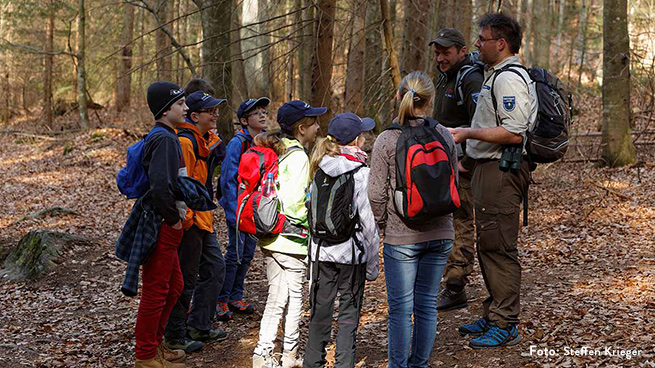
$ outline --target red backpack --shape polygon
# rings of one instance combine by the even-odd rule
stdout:
[[[262,194],[263,184],[269,173],[273,175],[273,180],[277,180],[278,174],[278,156],[272,149],[265,147],[253,146],[241,156],[238,172],[237,224],[238,230],[259,237],[264,237],[281,233],[286,219],[284,215],[279,212],[279,200],[277,196],[267,197]]]
[[[423,222],[455,212],[460,206],[460,201],[454,167],[457,163],[456,158],[451,157],[445,138],[435,129],[439,123],[430,118],[425,118],[425,123],[416,127],[394,124],[387,129],[402,130],[397,142],[395,162],[396,166],[396,186],[393,196],[393,203],[400,217],[411,222]]]

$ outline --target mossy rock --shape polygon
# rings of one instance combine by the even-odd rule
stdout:
[[[38,229],[31,231],[23,237],[6,258],[4,264],[4,269],[0,272],[11,280],[17,280],[34,279],[38,278],[48,271],[54,269],[60,261],[60,257],[65,247],[69,242],[80,238],[72,235]]]

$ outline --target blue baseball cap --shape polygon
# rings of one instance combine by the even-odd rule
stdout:
[[[264,107],[270,104],[270,99],[266,97],[261,97],[257,99],[247,99],[241,103],[237,110],[237,115],[238,119],[244,118],[246,113],[258,106]]]
[[[188,107],[187,115],[189,115],[193,112],[197,112],[201,109],[213,108],[226,101],[225,99],[219,99],[215,98],[208,94],[202,91],[197,91],[188,95],[185,101]]]
[[[325,114],[327,111],[327,107],[313,107],[305,102],[300,100],[293,100],[282,105],[277,112],[277,121],[283,131],[290,134],[293,130],[293,125],[300,120],[306,117],[313,117]]]
[[[344,145],[349,143],[356,139],[362,132],[372,130],[376,125],[374,120],[368,117],[362,118],[353,113],[344,113],[335,115],[333,119],[329,122],[327,134],[336,139],[338,143]]]

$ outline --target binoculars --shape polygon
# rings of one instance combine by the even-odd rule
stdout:
[[[501,157],[499,161],[499,166],[500,170],[505,171],[512,170],[519,171],[521,167],[522,157],[523,144],[508,145],[504,145],[503,148]]]

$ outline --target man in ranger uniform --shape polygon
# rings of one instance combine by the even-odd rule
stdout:
[[[483,67],[481,62],[474,62],[475,58],[468,54],[465,40],[461,32],[453,28],[446,28],[439,31],[436,38],[430,42],[429,46],[434,46],[435,58],[440,75],[436,85],[434,118],[448,128],[469,127],[476,108],[477,100],[483,81]],[[454,215],[455,241],[444,274],[444,278],[446,286],[439,296],[436,310],[443,311],[467,307],[467,296],[465,292],[465,286],[473,269],[475,249],[474,242],[473,212],[471,186],[472,165],[468,164],[465,152],[465,141],[457,146],[459,166],[459,177],[461,206]]]

